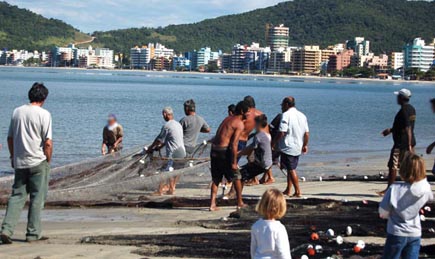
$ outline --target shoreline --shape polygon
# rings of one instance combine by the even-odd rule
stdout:
[[[9,66],[1,65],[0,68],[27,69],[40,69],[55,70],[88,71],[111,72],[129,72],[149,74],[172,74],[176,75],[215,76],[232,76],[236,77],[261,78],[279,78],[284,79],[307,80],[313,81],[314,80],[326,81],[330,80],[335,81],[363,82],[368,82],[395,83],[401,84],[405,83],[412,84],[433,84],[435,87],[435,81],[411,80],[405,80],[401,79],[397,80],[383,80],[376,78],[358,78],[336,77],[317,76],[307,75],[294,75],[280,74],[276,75],[272,74],[255,74],[233,73],[214,73],[208,72],[186,71],[181,72],[173,71],[157,71],[149,70],[127,69],[91,69],[83,68],[61,67],[35,67],[13,66]]]

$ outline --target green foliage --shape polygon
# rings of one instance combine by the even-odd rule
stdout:
[[[62,46],[74,42],[76,37],[83,39],[90,39],[90,36],[79,32],[71,26],[59,20],[53,19],[48,19],[27,10],[16,7],[4,2],[0,2],[0,48],[38,50],[47,50],[53,46],[58,45]]]
[[[431,67],[424,75],[424,77],[426,80],[435,81],[435,65]]]
[[[275,6],[235,15],[224,16],[213,19],[208,19],[198,23],[179,25],[172,25],[162,28],[148,28],[117,30],[105,32],[95,32],[96,41],[110,48],[127,53],[131,47],[158,41],[175,50],[182,52],[206,46],[227,51],[236,43],[249,44],[254,41],[265,45],[265,23],[284,24],[290,28],[290,45],[308,45],[315,44],[324,47],[350,39],[356,36],[364,36],[372,42],[372,49],[378,53],[394,51],[400,51],[404,44],[419,36],[428,39],[434,38],[435,18],[434,20],[435,2],[396,0],[296,0],[282,3]]]
[[[348,67],[350,68],[346,68],[342,71],[342,75],[346,77],[364,78],[368,78],[372,77],[376,75],[375,71],[373,68],[357,67]]]

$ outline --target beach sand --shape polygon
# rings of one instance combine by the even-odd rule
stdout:
[[[24,210],[15,235],[16,242],[11,246],[0,245],[0,258],[170,258],[247,258],[249,246],[249,227],[258,218],[253,211],[253,206],[265,189],[272,187],[284,189],[284,179],[280,178],[275,185],[247,187],[244,192],[246,201],[252,206],[243,212],[240,218],[233,219],[228,217],[235,210],[234,206],[221,207],[220,212],[207,212],[208,194],[204,188],[179,188],[176,197],[161,197],[151,198],[140,207],[101,207],[47,208],[43,214],[43,234],[51,239],[36,245],[24,243],[25,219],[26,215]],[[312,181],[301,183],[304,199],[294,200],[289,198],[289,208],[287,216],[282,220],[288,229],[294,258],[300,257],[309,241],[310,232],[314,226],[319,233],[333,227],[337,233],[343,232],[346,225],[353,225],[355,235],[345,238],[345,244],[338,248],[333,240],[323,239],[319,241],[324,247],[324,253],[312,258],[324,258],[339,250],[344,255],[351,255],[350,249],[360,239],[371,245],[360,255],[365,256],[379,254],[382,249],[385,223],[377,217],[377,203],[381,200],[374,192],[385,188],[385,182],[371,181]],[[424,246],[423,252],[428,253],[434,256],[431,245],[435,245],[435,235],[427,230],[435,226],[431,213],[427,214],[428,220],[423,222]],[[0,212],[0,219],[4,216],[4,207]]]

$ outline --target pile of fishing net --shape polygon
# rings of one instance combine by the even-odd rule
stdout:
[[[158,152],[149,155],[145,154],[143,148],[137,148],[116,153],[86,161],[52,169],[50,178],[49,189],[47,200],[48,203],[61,204],[67,202],[74,203],[94,204],[121,200],[129,194],[137,194],[144,193],[156,190],[160,184],[175,176],[203,175],[209,172],[209,161],[210,145],[205,142],[197,145],[193,153],[184,159],[179,159],[169,160],[165,158]],[[0,196],[2,203],[4,203],[11,189],[13,182],[13,176],[8,176],[0,178]]]

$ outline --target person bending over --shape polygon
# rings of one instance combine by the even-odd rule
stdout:
[[[120,151],[122,148],[123,134],[123,127],[117,122],[117,118],[114,114],[110,114],[108,117],[107,125],[104,127],[103,132],[103,141],[101,151],[103,156],[107,154],[112,154],[112,153]]]

